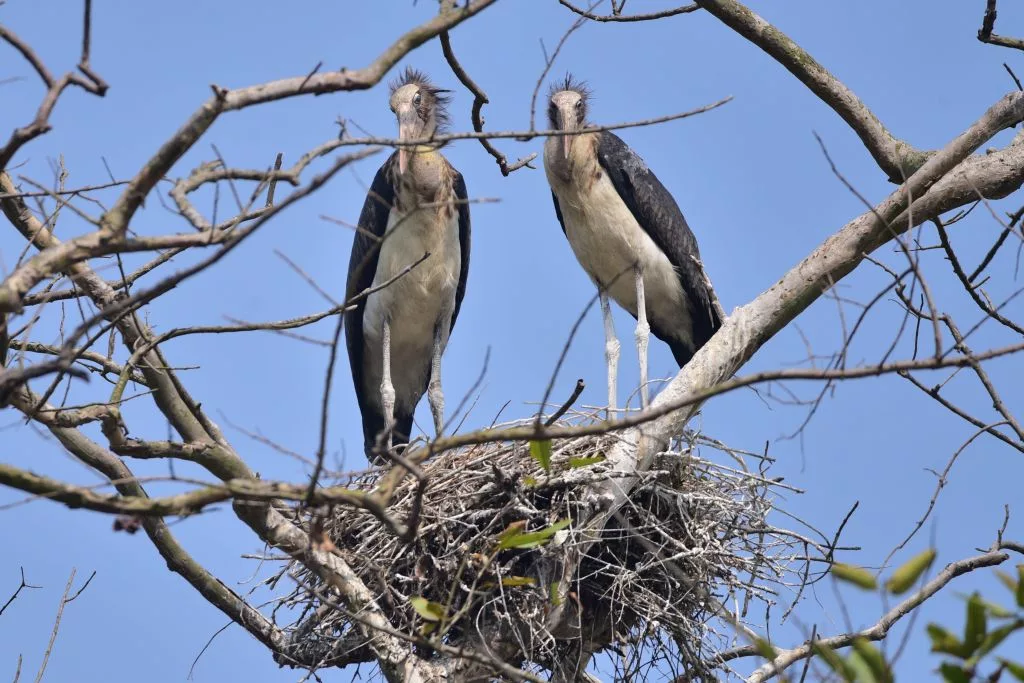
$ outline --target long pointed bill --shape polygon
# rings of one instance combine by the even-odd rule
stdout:
[[[403,146],[398,149],[398,155],[399,171],[401,175],[404,175],[408,166],[408,162],[411,151],[408,147]],[[411,124],[400,122],[399,127],[399,141],[404,141],[412,138]]]
[[[576,117],[576,113],[573,107],[560,108],[559,117],[562,124],[561,129],[566,132],[571,132],[578,129],[578,125]],[[570,158],[569,157],[573,141],[576,136],[572,135],[562,135],[562,142],[563,152],[566,159]]]

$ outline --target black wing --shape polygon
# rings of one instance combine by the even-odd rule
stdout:
[[[379,169],[373,181],[360,215],[350,258],[346,288],[346,301],[372,285],[376,272],[381,241],[385,234],[390,211],[394,202],[394,190],[390,178],[395,159],[394,153]],[[363,381],[363,317],[366,301],[365,297],[351,310],[345,313],[344,323],[347,347],[353,381],[362,418],[365,444],[368,454],[377,435],[384,427],[384,418],[365,401]],[[411,419],[410,426],[395,425],[396,436],[401,430],[407,434],[411,426]]]
[[[471,234],[470,211],[466,186],[463,176],[453,168],[454,177],[453,188],[456,198],[461,201],[458,206],[459,218],[459,237],[461,252],[461,267],[459,281],[457,286],[455,304],[451,320],[450,331],[453,330],[465,293],[468,275],[470,252]]]
[[[564,234],[566,233],[566,230],[558,199],[554,192],[552,190],[552,198],[554,205],[556,216]]]
[[[689,228],[675,200],[641,158],[612,132],[601,132],[597,153],[600,164],[608,175],[616,190],[628,207],[640,226],[666,255],[678,273],[679,280],[691,308],[694,347],[680,360],[680,352],[673,345],[673,351],[681,365],[715,333],[722,323],[713,301],[714,295],[698,262],[699,252],[695,236]]]

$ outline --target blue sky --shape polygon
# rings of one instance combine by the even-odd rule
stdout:
[[[595,93],[590,116],[596,123],[640,119],[687,110],[730,95],[736,99],[719,110],[691,119],[622,133],[674,194],[697,235],[707,270],[727,311],[752,299],[864,207],[833,177],[812,133],[818,132],[842,173],[874,202],[892,189],[846,124],[775,62],[707,14],[695,13],[652,23],[586,25],[571,37],[554,69],[586,78]],[[63,154],[71,186],[105,181],[104,157],[116,178],[130,176],[209,94],[209,84],[236,87],[306,73],[321,60],[326,68],[364,66],[405,29],[430,18],[434,2],[293,2],[145,3],[105,0],[94,7],[93,66],[112,86],[104,99],[69,90],[51,118],[54,130],[19,153],[17,173],[50,183],[50,161]],[[0,671],[13,670],[19,652],[29,673],[37,669],[70,568],[98,573],[89,589],[67,609],[49,667],[49,680],[155,681],[181,681],[204,644],[227,620],[163,564],[145,537],[111,533],[109,517],[38,502],[0,512],[0,599],[17,586],[19,565],[41,589],[24,593],[0,620]],[[842,560],[877,565],[922,514],[936,484],[933,474],[973,431],[897,377],[846,383],[828,397],[799,439],[781,439],[799,427],[807,410],[763,401],[747,389],[710,402],[699,419],[705,432],[736,447],[769,451],[778,461],[774,472],[807,492],[780,502],[788,511],[831,533],[857,499],[861,503],[843,538],[865,549]],[[539,400],[572,323],[594,293],[557,226],[543,170],[522,170],[505,179],[477,143],[463,140],[444,151],[466,178],[470,195],[502,201],[473,207],[473,252],[468,294],[446,355],[443,375],[450,407],[473,386],[489,347],[489,370],[466,426],[488,424],[506,401],[505,418],[523,416]],[[830,2],[749,3],[809,51],[863,99],[894,134],[923,149],[941,147],[1013,86],[1001,62],[1024,70],[1020,56],[976,41],[984,3],[923,0]],[[352,234],[320,215],[355,221],[381,155],[339,175],[327,188],[278,217],[213,270],[188,281],[146,311],[157,331],[181,325],[286,318],[326,308],[324,301],[273,253],[279,249],[336,296],[342,296]],[[316,446],[325,350],[273,334],[175,339],[164,350],[175,366],[202,366],[182,373],[187,385],[262,477],[300,480],[302,467],[229,426],[235,424],[310,455]],[[467,70],[490,95],[485,124],[493,131],[528,127],[530,96],[543,64],[539,39],[550,49],[575,17],[554,2],[504,0],[452,33],[453,46]],[[336,135],[339,116],[381,136],[395,133],[384,87],[366,92],[291,100],[224,116],[172,172],[176,178],[215,156],[211,144],[234,166],[265,167],[282,151],[287,162]],[[1006,504],[1020,500],[1021,454],[994,440],[981,438],[963,453],[928,525],[907,550],[914,553],[935,537],[943,564],[991,543]],[[266,573],[239,555],[262,550],[252,533],[225,508],[173,526],[184,545],[227,584],[246,592]],[[36,47],[53,72],[61,73],[78,61],[81,4],[67,0],[10,0],[0,8],[0,20]],[[218,637],[196,666],[194,680],[298,680],[300,672],[278,671],[265,650],[240,629],[232,627]],[[70,460],[54,442],[0,412],[2,460],[67,480],[93,484],[95,477]],[[588,382],[581,404],[604,403],[604,358],[600,317],[592,310],[569,354],[553,395],[567,396],[579,376]],[[14,50],[0,50],[0,79],[22,78],[0,86],[0,131],[29,121],[43,89]],[[359,419],[345,359],[340,359],[331,413],[330,447],[352,468],[362,464]],[[814,622],[824,634],[844,628],[825,583],[774,636],[795,643]],[[468,130],[470,98],[449,71],[435,40],[402,62],[425,70],[454,93],[453,130]],[[939,306],[970,326],[979,317],[935,251],[923,256]],[[836,302],[822,299],[796,321],[817,353],[831,353],[842,340]],[[854,361],[875,362],[888,346],[901,314],[889,300],[875,312],[852,354]],[[977,263],[1001,227],[981,209],[953,229],[953,241],[968,263]],[[760,351],[743,372],[792,366],[808,354],[792,326]],[[964,578],[923,610],[922,619],[958,623],[963,604],[953,594],[979,587],[1002,597],[990,576]],[[1024,360],[1007,358],[988,365],[1010,408],[1024,405]],[[152,196],[133,228],[156,235],[189,229]],[[637,381],[631,319],[619,310],[615,316],[622,345],[620,393]],[[167,426],[141,400],[124,411],[133,434],[165,439]],[[842,283],[842,295],[866,301],[885,284],[885,274],[866,266]],[[1005,249],[992,267],[994,299],[1013,291],[1014,249]],[[952,383],[964,405],[991,418],[986,398],[965,374]],[[918,673],[938,663],[916,637],[898,670]],[[1024,9],[1005,1],[996,32],[1024,34]],[[851,594],[851,615],[858,625],[875,621],[880,601]],[[651,376],[669,377],[676,371],[666,346],[651,341]],[[0,232],[0,264],[10,269],[24,245],[8,230]],[[542,148],[536,141],[496,143],[513,159]],[[988,325],[973,340],[974,349],[1007,342]],[[77,235],[86,225],[65,212],[57,234]],[[164,464],[138,463],[137,474],[166,475]],[[327,339],[333,323],[325,322],[303,333]],[[39,327],[37,341],[56,340],[53,325]],[[891,265],[903,258],[887,246],[877,254]],[[1009,536],[1024,536],[1020,516],[1011,520]],[[631,12],[669,5],[632,1]],[[326,672],[324,680],[349,680],[350,673]],[[96,383],[70,395],[96,397]],[[22,496],[0,490],[0,506]],[[431,425],[425,400],[419,424]],[[794,387],[809,397],[815,386]]]

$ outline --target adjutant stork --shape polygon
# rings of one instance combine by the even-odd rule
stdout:
[[[615,134],[605,131],[550,137],[545,142],[544,162],[554,201],[556,215],[578,261],[598,287],[605,328],[609,391],[609,417],[615,410],[619,350],[608,300],[609,295],[639,321],[635,333],[639,358],[642,408],[648,406],[647,348],[650,331],[669,345],[676,360],[682,367],[721,325],[721,311],[701,263],[696,241],[674,199],[640,157]],[[587,130],[588,90],[570,76],[551,88],[548,114],[551,128],[567,132]]]
[[[364,446],[369,461],[374,462],[373,452],[378,436],[387,429],[387,446],[408,442],[416,406],[426,391],[438,436],[444,425],[444,400],[441,384],[441,358],[458,315],[466,288],[470,243],[470,217],[465,180],[437,150],[438,145],[399,147],[377,171],[361,213],[349,263],[347,293],[349,298],[366,289],[396,280],[360,301],[354,309],[345,314],[346,339],[354,385],[363,421]],[[400,141],[430,139],[447,121],[447,97],[423,73],[408,68],[391,87],[390,108],[397,116]]]

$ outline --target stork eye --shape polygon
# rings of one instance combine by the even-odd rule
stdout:
[[[413,105],[418,107],[420,105],[421,101],[421,94],[422,93],[418,92],[414,95],[413,101]]]
[[[581,100],[577,100],[575,104],[575,108],[578,110],[582,109],[583,103],[584,102],[580,99]]]

